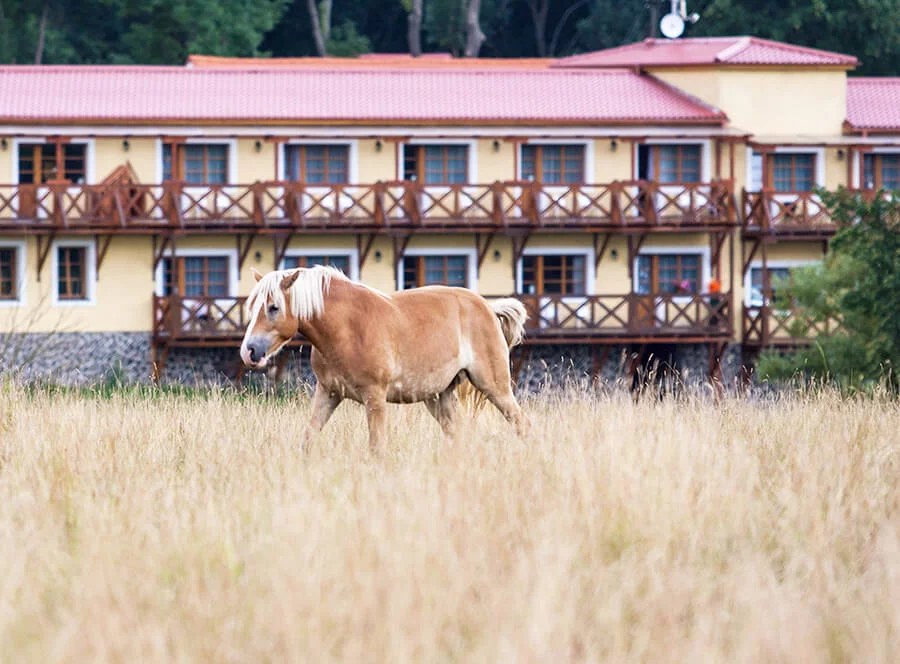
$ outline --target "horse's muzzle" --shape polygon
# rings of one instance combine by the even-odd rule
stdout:
[[[263,338],[250,338],[242,347],[240,352],[243,363],[249,367],[258,367],[265,357],[268,351],[269,345],[268,341]]]

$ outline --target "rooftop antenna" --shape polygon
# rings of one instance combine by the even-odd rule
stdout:
[[[683,35],[685,27],[685,21],[694,24],[700,19],[700,15],[696,12],[689,14],[687,12],[687,0],[670,0],[670,13],[666,14],[660,22],[660,30],[665,37],[669,39],[676,39]]]

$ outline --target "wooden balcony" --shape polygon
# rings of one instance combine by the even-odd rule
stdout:
[[[742,313],[743,329],[743,342],[745,346],[756,349],[765,348],[789,348],[808,343],[818,335],[831,334],[841,328],[834,320],[822,321],[814,320],[797,310],[777,308],[769,305],[763,306],[745,306]]]
[[[631,293],[623,295],[565,296],[534,296],[516,295],[525,305],[529,315],[526,325],[526,343],[705,342],[712,340],[729,340],[732,336],[730,293],[676,296],[670,294],[640,295]],[[193,346],[220,346],[240,343],[247,325],[242,296],[232,298],[153,296],[153,341],[158,344]]]
[[[756,192],[743,192],[743,231],[745,235],[768,235],[816,239],[827,238],[834,234],[837,228],[827,208],[817,195],[811,192],[787,194],[768,190]]]
[[[682,185],[665,185],[644,181],[620,181],[604,184],[548,185],[531,182],[502,182],[435,186],[406,181],[356,185],[309,185],[292,182],[270,182],[245,185],[192,185],[170,182],[160,185],[129,184],[75,185],[56,183],[45,185],[0,185],[0,231],[22,233],[117,233],[270,232],[365,233],[401,230],[432,232],[518,229],[556,231],[685,231],[728,228],[737,225],[738,212],[732,181]]]

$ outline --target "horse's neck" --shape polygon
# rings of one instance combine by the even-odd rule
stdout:
[[[322,312],[313,318],[299,322],[299,332],[305,336],[318,350],[325,350],[331,340],[336,338],[341,329],[365,323],[359,319],[359,312],[366,307],[365,299],[378,296],[367,289],[348,280],[342,279],[333,279],[327,292],[324,297]]]

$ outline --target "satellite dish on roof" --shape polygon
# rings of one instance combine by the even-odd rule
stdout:
[[[673,12],[665,15],[660,22],[660,31],[667,39],[676,39],[683,34],[685,27],[684,20],[678,14]]]

